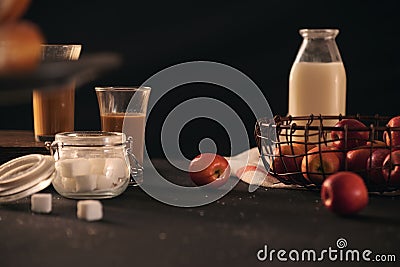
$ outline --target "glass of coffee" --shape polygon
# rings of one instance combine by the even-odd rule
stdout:
[[[34,127],[34,132],[36,141],[53,141],[56,133],[63,132],[69,132],[74,130],[74,113],[75,91],[75,83],[71,82],[60,87],[50,88],[43,90],[33,90],[33,105]],[[42,62],[51,62],[76,60],[80,57],[81,45],[76,45],[46,44],[42,46]]]
[[[130,147],[136,161],[136,162],[131,163],[131,178],[130,185],[139,185],[143,180],[143,160],[145,136],[145,130],[147,106],[151,89],[150,87],[95,87],[99,105],[102,131],[111,132],[124,132],[130,143]]]

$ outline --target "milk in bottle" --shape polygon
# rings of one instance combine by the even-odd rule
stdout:
[[[317,115],[333,115],[337,116],[340,114],[344,115],[346,110],[346,75],[345,70],[335,39],[339,31],[336,29],[303,29],[299,31],[303,39],[301,46],[291,69],[289,80],[289,107],[288,114],[294,116],[307,116],[311,114]],[[332,125],[337,121],[328,121],[324,120],[324,126]],[[319,125],[318,120],[311,125]],[[302,134],[298,132],[295,134]]]

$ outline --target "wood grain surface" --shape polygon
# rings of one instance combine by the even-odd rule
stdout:
[[[3,130],[2,130],[0,133],[0,163],[3,163],[14,158],[25,155],[30,154],[49,154],[49,151],[45,147],[43,142],[36,142],[32,131]]]

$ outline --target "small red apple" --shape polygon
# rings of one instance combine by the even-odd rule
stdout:
[[[292,145],[288,144],[282,144],[276,147],[274,151],[274,159],[271,168],[271,172],[278,174],[277,178],[286,183],[292,183],[292,180],[298,184],[306,184],[308,183],[303,177],[301,173],[301,164],[303,157],[306,153],[305,146],[297,143],[293,143]],[[311,149],[311,145],[306,147]]]
[[[384,142],[380,141],[375,141],[372,143],[368,142],[366,146],[359,147],[353,150],[348,151],[346,155],[347,165],[347,170],[352,171],[357,173],[363,177],[368,177],[371,182],[376,185],[380,184],[384,184],[385,181],[383,177],[382,170],[382,165],[386,155],[390,152],[388,148]]]
[[[342,130],[335,130],[331,132],[331,138],[334,140],[333,145],[339,149],[350,149],[361,146],[366,145],[369,135],[368,127],[367,127],[361,122],[355,119],[344,119],[336,123],[335,127],[340,127]],[[346,137],[345,130],[347,126],[347,135]],[[347,141],[345,140],[347,136]]]
[[[392,151],[399,150],[400,148],[400,129],[398,130],[394,130],[390,131],[390,135],[389,137],[389,133],[385,131],[383,134],[383,137],[387,145],[391,147]],[[400,116],[395,116],[397,117],[393,117],[388,123],[387,126],[390,127],[400,127]]]
[[[400,150],[397,150],[387,155],[383,163],[383,168],[382,170],[383,176],[386,181],[388,185],[398,187],[400,186]]]
[[[378,185],[385,185],[386,181],[383,174],[383,164],[390,151],[388,148],[377,148],[379,149],[374,149],[374,150],[371,155],[372,156],[367,159],[366,170],[367,168],[367,175],[369,179],[373,184]]]
[[[307,152],[307,155],[303,157],[301,168],[302,168],[303,176],[312,183],[319,185],[323,182],[325,178],[334,173],[340,171],[340,160],[337,154],[337,152],[333,152],[331,148],[327,147],[321,147],[321,151],[319,147],[315,147]]]
[[[326,148],[333,151],[331,152],[333,153],[339,158],[340,166],[339,170],[344,170],[345,163],[346,157],[346,153],[343,151],[337,150],[339,149],[333,146],[327,146]]]
[[[371,144],[371,141],[368,141],[366,145],[367,147],[371,147],[372,144],[372,147],[377,148],[388,148],[388,147],[385,142],[378,140],[373,140]]]
[[[367,172],[366,167],[367,169],[367,162],[370,157],[371,157],[373,150],[370,148],[365,147],[361,148],[356,148],[358,149],[348,151],[346,155],[347,165],[347,170],[355,172],[364,177],[366,176]]]
[[[229,179],[230,175],[230,167],[228,161],[222,156],[211,153],[203,153],[194,158],[191,162],[189,166],[189,173],[192,180],[196,185],[200,186],[212,183],[214,187],[219,187],[223,185]]]
[[[357,174],[353,172],[346,171],[342,171],[334,174],[327,178],[322,185],[321,192],[321,198],[323,203],[325,207],[334,212],[341,215],[347,215],[355,213],[360,211],[367,205],[368,201],[368,193],[367,188],[362,178]]]

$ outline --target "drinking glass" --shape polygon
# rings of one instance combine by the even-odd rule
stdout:
[[[130,185],[137,185],[143,182],[143,159],[147,105],[151,89],[150,87],[95,87],[99,105],[102,131],[113,132],[124,132],[130,142],[130,150],[134,156],[135,162],[131,162],[131,178]]]
[[[75,91],[75,83],[71,81],[71,83],[58,87],[49,88],[45,90],[33,90],[33,104],[34,132],[36,141],[53,141],[56,133],[63,132],[69,132],[74,130],[74,113]],[[50,62],[76,60],[80,57],[81,45],[46,44],[42,46],[42,62]]]

